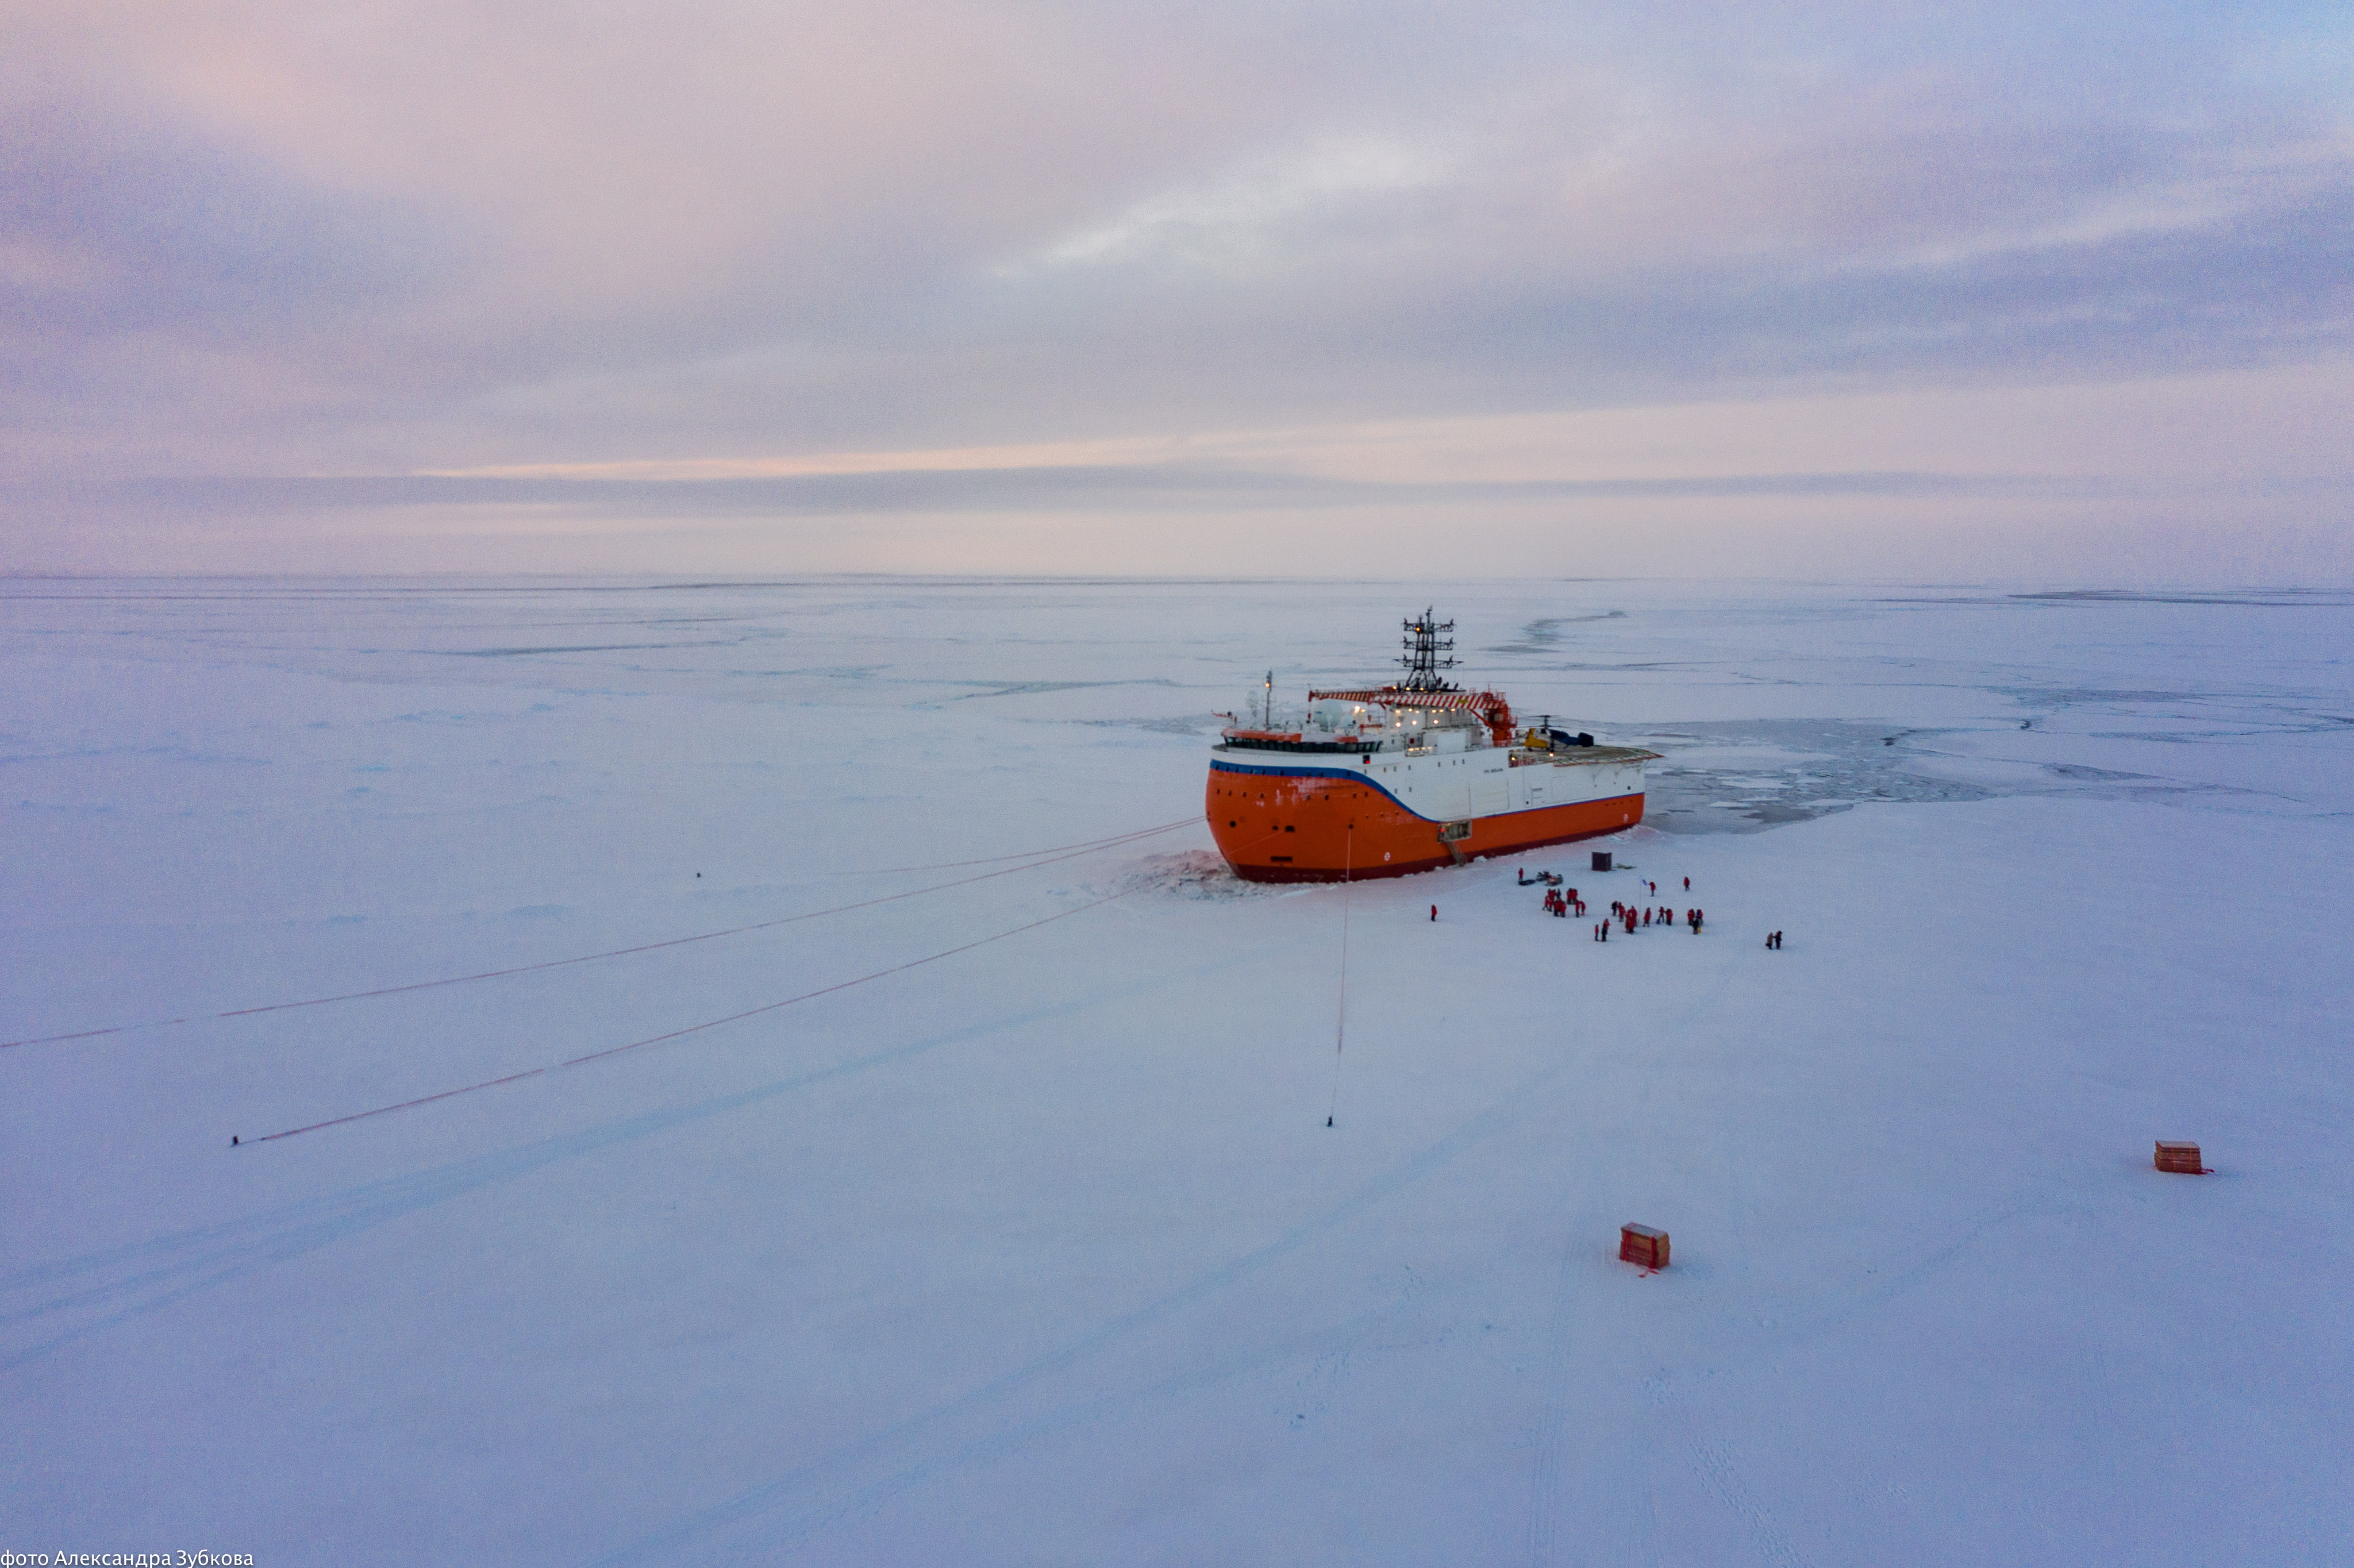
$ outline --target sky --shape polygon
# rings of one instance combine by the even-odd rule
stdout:
[[[1707,575],[2262,583],[2354,582],[2354,13],[2340,5],[610,5],[387,0],[167,7],[80,0],[0,6],[0,571],[984,571],[1378,577]]]

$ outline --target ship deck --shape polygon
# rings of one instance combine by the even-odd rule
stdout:
[[[1585,766],[1659,759],[1663,755],[1645,748],[1600,745],[1555,748],[1550,751],[1515,747],[1511,749],[1510,764],[1515,767],[1548,764],[1558,766]],[[1423,747],[1401,751],[1387,748],[1368,755],[1357,747],[1323,744],[1274,744],[1247,740],[1224,740],[1212,749],[1236,755],[1295,756],[1303,754],[1349,756],[1375,755],[1389,758],[1415,758],[1433,754]]]
[[[1547,763],[1558,766],[1577,766],[1659,759],[1663,755],[1645,748],[1598,745],[1592,747],[1560,747],[1550,751],[1514,747],[1511,761],[1513,766],[1528,766]]]

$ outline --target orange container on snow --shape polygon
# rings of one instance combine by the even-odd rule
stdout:
[[[1667,1233],[1637,1224],[1629,1224],[1622,1227],[1619,1258],[1649,1269],[1664,1269],[1670,1263],[1670,1238]]]
[[[2156,1140],[2154,1164],[2158,1171],[2173,1173],[2205,1174],[2200,1145],[2190,1142]]]

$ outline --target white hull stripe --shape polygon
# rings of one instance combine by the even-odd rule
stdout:
[[[1616,800],[1631,800],[1642,799],[1642,790],[1615,796],[1599,795],[1574,800],[1555,801],[1515,810],[1476,812],[1444,818],[1428,817],[1402,800],[1384,784],[1362,772],[1351,769],[1304,766],[1272,766],[1240,764],[1213,758],[1210,771],[1280,778],[1331,778],[1353,781],[1373,789],[1399,809],[1422,821],[1437,823],[1447,821],[1482,821],[1527,815]]]

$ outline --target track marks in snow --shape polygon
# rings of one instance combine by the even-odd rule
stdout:
[[[1532,1446],[1528,1552],[1532,1568],[1561,1561],[1560,1523],[1571,1475],[1568,1413],[1581,1392],[1608,1375],[1610,1364],[1628,1354],[1628,1345],[1576,1331],[1580,1279],[1606,1253],[1619,1220],[1600,1220],[1598,1201],[1568,1214],[1575,1220],[1558,1267],[1538,1383],[1543,1402]],[[1677,938],[1673,946],[1686,969],[1685,1005],[1656,1025],[1650,1037],[1639,1045],[1611,1036],[1577,1064],[1581,1090],[1578,1114],[1589,1117],[1658,1101],[1664,1080],[1681,1065],[1672,1045],[1695,1022],[1721,1006],[1723,997],[1755,959],[1755,950],[1742,941]],[[1617,1488],[1601,1484],[1588,1465],[1576,1467],[1589,1493],[1618,1493],[1615,1522],[1630,1523],[1622,1505],[1632,1478],[1621,1477]],[[1648,1505],[1636,1524],[1642,1562],[1657,1561],[1656,1521]],[[1623,1453],[1606,1457],[1624,1464]],[[1591,1500],[1588,1507],[1615,1506]]]
[[[1156,897],[1222,902],[1288,896],[1298,891],[1272,885],[1249,883],[1235,875],[1221,855],[1210,851],[1190,851],[1146,856],[1126,870],[1109,885],[1116,891],[1139,890]]]
[[[186,1230],[142,1242],[0,1276],[0,1332],[29,1327],[38,1337],[0,1354],[0,1372],[31,1363],[77,1340],[457,1197],[493,1187],[551,1165],[781,1094],[816,1077],[812,1076],[677,1111],[659,1113],[409,1176],[374,1183],[236,1221]],[[42,1287],[71,1280],[71,1287],[44,1293]]]
[[[1814,1317],[1803,1326],[1818,1334],[1839,1328],[1861,1313],[1893,1301],[1928,1282],[1960,1259],[1991,1232],[2030,1216],[2055,1214],[2078,1210],[2082,1205],[2044,1199],[2022,1197],[1982,1214],[1962,1230],[1920,1252],[1907,1262],[1868,1285],[1859,1284],[1836,1308]]]
[[[1291,1426],[1300,1426],[1329,1413],[1333,1393],[1347,1375],[1355,1346],[1346,1340],[1315,1356],[1307,1371],[1295,1379],[1289,1402],[1292,1409],[1277,1413]],[[1423,1293],[1418,1283],[1410,1286],[1394,1305],[1404,1305]]]
[[[0,1336],[28,1329],[29,1339],[0,1352],[0,1372],[34,1362],[73,1342],[452,1199],[498,1187],[549,1167],[790,1096],[827,1083],[1104,1005],[1113,992],[1102,986],[1082,996],[1012,1017],[978,1023],[803,1071],[765,1085],[451,1163],[426,1172],[374,1181],[249,1216],[0,1274]],[[1201,980],[1215,966],[1202,966],[1164,976],[1161,983],[1177,986]]]
[[[1723,1443],[1693,1442],[1690,1447],[1691,1464],[1706,1489],[1744,1523],[1760,1554],[1777,1568],[1810,1568],[1809,1562],[1783,1537],[1769,1509],[1755,1498],[1744,1482],[1727,1446]]]
[[[1121,1314],[985,1383],[766,1483],[694,1514],[595,1562],[600,1565],[641,1562],[710,1532],[782,1510],[784,1517],[764,1523],[761,1538],[771,1544],[801,1538],[836,1519],[865,1510],[965,1457],[1007,1452],[1037,1420],[1006,1415],[1007,1409],[1052,1379],[1224,1293],[1373,1211],[1408,1188],[1532,1116],[1569,1085],[1575,1065],[1565,1060],[1543,1072],[1414,1154],[1360,1185],[1341,1200],[1299,1221],[1279,1236]],[[951,1434],[968,1423],[997,1427],[994,1432],[963,1439]],[[859,1471],[885,1471],[862,1481]]]
[[[1560,1505],[1560,1478],[1564,1465],[1564,1431],[1571,1391],[1568,1372],[1575,1276],[1579,1256],[1585,1250],[1575,1238],[1564,1245],[1553,1296],[1553,1309],[1546,1325],[1538,1384],[1543,1401],[1533,1446],[1528,1550],[1532,1568],[1544,1568],[1556,1561]]]
[[[995,1464],[1035,1444],[1069,1434],[1145,1404],[1162,1404],[1278,1367],[1307,1361],[1319,1367],[1346,1367],[1357,1346],[1394,1319],[1410,1302],[1410,1291],[1325,1330],[1311,1330],[1161,1377],[1095,1393],[1000,1423],[978,1436],[946,1441],[892,1474],[864,1483],[831,1473],[847,1449],[813,1463],[796,1475],[809,1478],[801,1508],[779,1520],[762,1520],[758,1532],[730,1550],[714,1546],[697,1553],[703,1561],[770,1562],[776,1553],[829,1528],[876,1515],[891,1501],[938,1476]],[[764,1508],[748,1496],[594,1561],[599,1564],[637,1562],[694,1539],[760,1519]],[[853,1446],[863,1454],[867,1443]]]

